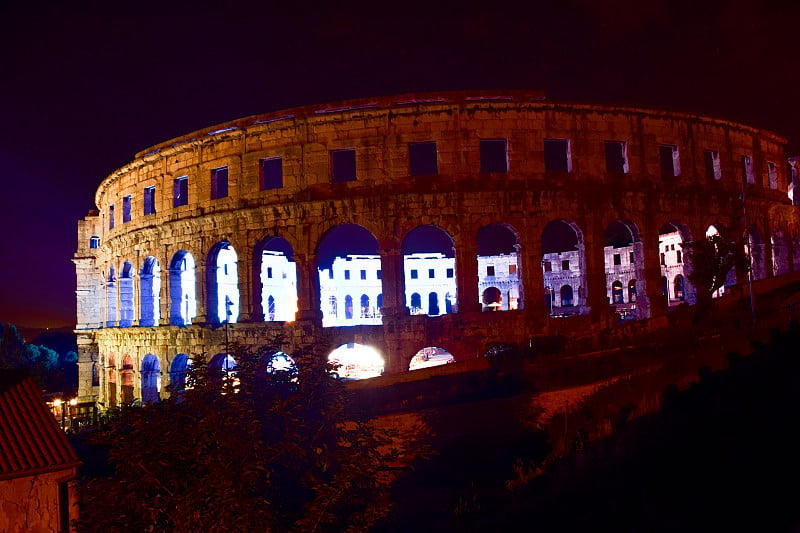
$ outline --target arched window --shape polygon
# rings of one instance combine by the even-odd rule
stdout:
[[[92,363],[92,375],[91,373],[92,386],[95,387],[99,386],[99,377],[97,369],[97,365],[96,363]]]
[[[624,299],[623,288],[622,283],[618,280],[612,283],[612,303],[616,304],[620,304],[624,303]]]
[[[140,276],[141,281],[140,285],[141,289],[140,304],[140,326],[147,327],[157,326],[160,319],[160,303],[161,281],[160,266],[158,261],[154,256],[149,256],[145,259]]]
[[[415,292],[411,294],[410,300],[411,310],[411,314],[419,314],[421,311],[421,298],[420,294]]]
[[[573,306],[573,288],[569,285],[565,285],[560,288],[561,306],[564,307],[569,307]]]
[[[92,250],[93,249],[99,248],[100,244],[100,237],[98,236],[93,236],[91,237],[90,238],[89,246]]]
[[[495,287],[488,287],[482,292],[481,299],[482,307],[483,311],[497,311],[503,308],[502,299],[502,295],[499,289]]]
[[[522,285],[519,238],[517,233],[511,226],[496,223],[485,226],[480,229],[477,236],[478,252],[477,256],[478,266],[478,294],[482,294],[483,311],[498,311],[522,308],[522,302],[519,296],[522,292]],[[501,298],[499,291],[489,304],[483,296],[489,288],[497,290],[497,286],[502,287],[505,295],[514,297]]]
[[[362,379],[379,376],[383,373],[384,367],[384,361],[382,356],[378,351],[371,347],[355,343],[348,343],[340,346],[329,354],[328,361],[333,364],[338,365],[338,367],[335,371],[341,379]]]
[[[192,361],[186,354],[180,353],[173,359],[170,371],[170,382],[173,394],[186,388],[186,376],[187,370],[191,367]]]
[[[254,288],[256,308],[255,312],[256,316],[263,314],[265,321],[293,322],[296,316],[298,303],[297,296],[297,273],[296,264],[293,258],[294,251],[291,245],[284,239],[280,237],[269,237],[262,240],[256,247],[254,251]]]
[[[636,285],[636,279],[631,279],[628,284],[628,301],[631,303],[635,303],[637,298]]]
[[[361,318],[366,318],[370,317],[370,310],[369,306],[370,306],[369,298],[366,294],[362,294],[360,299],[361,313]]]
[[[130,327],[134,319],[134,290],[133,269],[132,264],[128,261],[124,262],[119,282],[120,304],[120,327]]]
[[[667,297],[669,296],[668,291],[668,281],[666,277],[667,276],[662,276],[661,280],[662,284],[662,292],[663,296]]]
[[[123,359],[122,368],[120,373],[121,377],[122,401],[123,405],[130,405],[134,400],[134,369],[133,360],[130,355],[126,355]]]
[[[239,300],[237,254],[229,242],[223,241],[213,246],[208,256],[207,267],[208,305],[207,311],[212,322],[219,324],[226,323],[236,323],[239,315]]]
[[[219,353],[214,356],[209,363],[208,368],[210,377],[216,384],[229,385],[236,385],[236,373],[237,361],[229,354]]]
[[[379,293],[377,297],[377,313],[381,313],[382,305],[382,293]]]
[[[109,273],[106,282],[106,327],[115,327],[117,318],[117,294],[115,270],[113,266],[109,266]]]
[[[345,320],[352,320],[353,316],[353,299],[349,294],[345,296]]]
[[[114,355],[109,356],[108,369],[107,373],[108,377],[107,381],[108,385],[107,403],[109,407],[116,407],[117,403],[117,371]]]
[[[160,368],[160,364],[158,358],[152,354],[147,354],[142,361],[141,374],[142,403],[154,403],[160,401],[160,385],[161,381]]]
[[[555,292],[553,288],[548,285],[545,289],[545,305],[552,315],[552,309],[554,305],[554,298]]]
[[[449,292],[455,296],[457,275],[456,270],[454,240],[445,230],[433,225],[423,225],[415,228],[405,236],[402,243],[405,295],[405,300],[411,314],[426,313],[432,317],[442,314],[438,299],[438,292]],[[427,307],[415,306],[412,299],[414,294],[429,294]],[[430,294],[436,291],[435,302]]]
[[[683,301],[685,299],[684,290],[684,286],[685,284],[683,275],[677,275],[674,281],[674,289],[675,299]]]
[[[435,292],[429,293],[428,316],[438,316],[440,313],[438,299],[438,294]]]
[[[275,300],[273,296],[269,294],[267,301],[268,305],[267,306],[267,317],[268,321],[274,321],[276,316],[276,311]]]
[[[181,250],[174,255],[170,264],[170,296],[171,300],[170,311],[170,324],[179,326],[190,325],[192,318],[196,316],[195,283],[195,263],[192,255],[185,250]]]

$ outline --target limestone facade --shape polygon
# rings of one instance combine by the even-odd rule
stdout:
[[[432,345],[447,350],[458,360],[482,355],[492,344],[520,342],[558,330],[577,335],[608,327],[613,312],[606,287],[604,230],[617,220],[630,229],[635,247],[637,319],[666,314],[669,305],[662,294],[658,230],[669,221],[688,236],[702,237],[711,224],[737,235],[744,234],[743,206],[752,235],[761,239],[763,265],[773,265],[770,237],[778,229],[788,242],[786,271],[797,267],[800,218],[791,198],[784,139],[773,133],[724,120],[669,111],[546,102],[541,93],[507,91],[402,95],[311,106],[239,119],[166,141],[143,151],[101,182],[94,199],[97,209],[78,223],[77,277],[80,401],[96,400],[109,406],[109,390],[120,395],[121,369],[108,361],[132,360],[133,397],[141,399],[142,363],[149,353],[158,358],[165,385],[177,354],[217,353],[225,351],[225,331],[238,342],[255,345],[282,334],[287,352],[302,344],[361,342],[374,347],[385,357],[385,372],[403,372],[418,349]],[[347,223],[366,228],[378,243],[381,277],[381,318],[379,324],[323,328],[318,263],[319,244],[330,230]],[[413,315],[405,305],[404,237],[422,224],[440,227],[453,241],[457,306],[442,316]],[[585,284],[572,295],[583,316],[554,320],[545,305],[542,236],[546,224],[561,219],[580,231],[577,261]],[[519,292],[517,308],[494,313],[482,313],[476,235],[492,223],[509,227],[516,237]],[[297,313],[294,322],[265,321],[261,267],[265,243],[276,236],[290,244],[296,272]],[[220,327],[219,253],[222,249],[235,253],[238,317],[228,328]],[[160,279],[154,284],[151,264],[160,264]],[[664,146],[670,147],[671,167],[663,164]],[[559,321],[580,321],[580,327],[561,328]],[[91,383],[92,367],[101,376],[97,385]]]

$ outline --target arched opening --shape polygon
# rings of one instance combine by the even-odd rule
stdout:
[[[421,295],[415,292],[411,294],[410,303],[410,314],[414,315],[419,314],[423,314],[421,300]]]
[[[188,370],[192,365],[192,361],[186,354],[180,353],[173,360],[170,369],[170,382],[172,394],[177,393],[187,388],[186,383],[186,374]]]
[[[190,325],[192,320],[196,315],[196,307],[195,262],[192,255],[184,250],[180,250],[173,257],[170,263],[170,324],[180,326]]]
[[[669,298],[668,281],[669,280],[665,277],[667,276],[662,276],[661,280],[662,286],[662,294],[664,297]]]
[[[541,265],[545,298],[545,303],[551,316],[561,317],[579,314],[585,314],[589,312],[586,300],[586,269],[584,240],[582,232],[576,224],[567,220],[560,219],[549,222],[545,227],[542,233],[542,250]],[[568,305],[564,305],[564,299],[557,294],[555,288],[570,286],[571,296]]]
[[[483,295],[487,289],[491,287],[497,289],[503,294],[508,295],[505,300],[501,298],[495,301],[493,306],[489,307],[481,296],[484,311],[512,310],[523,307],[519,297],[522,293],[520,250],[518,234],[509,226],[499,223],[485,226],[479,230],[477,237],[478,251],[478,294]]]
[[[734,286],[737,282],[737,277],[736,268],[732,267],[724,274],[725,278],[722,286],[711,294],[714,299],[724,295],[726,291],[726,287]],[[732,240],[728,234],[726,229],[723,225],[712,224],[707,228],[706,235],[707,240],[716,238],[728,240],[727,241],[732,243]],[[716,277],[710,281],[716,285]],[[718,249],[717,251],[718,255],[720,252]],[[747,251],[746,246],[744,251]]]
[[[109,272],[106,281],[106,327],[115,327],[117,319],[117,291],[115,270],[113,266],[109,266]]]
[[[268,373],[279,372],[289,372],[295,374],[297,373],[297,366],[294,360],[287,354],[281,351],[279,351],[266,355],[263,359],[265,364],[265,368]]]
[[[294,321],[298,310],[297,287],[297,269],[293,256],[294,252],[290,244],[284,239],[280,237],[273,237],[262,240],[255,249],[255,278],[256,310],[257,317],[263,312],[264,321],[271,321],[290,322]]]
[[[134,400],[134,366],[132,357],[130,355],[126,355],[123,359],[121,372],[120,370],[121,383],[122,405],[130,405]]]
[[[683,275],[678,274],[674,280],[674,291],[675,299],[681,302],[685,300],[685,296],[684,292],[685,282]]]
[[[113,355],[111,355],[108,360],[107,377],[108,389],[106,398],[109,409],[117,406],[117,371],[115,359]]]
[[[671,295],[668,288],[665,295],[668,296],[668,305],[673,307],[685,301],[691,304],[696,302],[696,291],[690,280],[691,270],[690,257],[686,252],[686,247],[692,240],[691,232],[685,226],[679,223],[666,222],[659,231],[659,256],[661,276],[668,280],[673,280],[679,275],[684,281],[682,297],[678,298],[673,290]]]
[[[782,231],[778,229],[773,232],[771,240],[773,269],[773,275],[777,276],[785,274],[789,272],[789,252],[787,244]]]
[[[482,311],[497,311],[502,309],[502,292],[497,288],[492,286],[484,289],[481,295]]]
[[[134,281],[133,277],[134,271],[132,264],[128,261],[124,261],[119,282],[120,304],[120,327],[130,327],[134,319]]]
[[[152,354],[147,354],[142,361],[141,376],[142,403],[154,403],[160,401],[160,387],[161,383],[160,364],[158,358]]]
[[[239,300],[237,254],[229,242],[223,241],[214,245],[208,255],[207,262],[207,311],[211,322],[215,324],[230,323],[236,323],[239,315]]]
[[[348,343],[340,346],[330,353],[328,357],[329,362],[339,366],[334,372],[342,379],[362,379],[380,376],[383,372],[384,368],[384,360],[380,353],[375,349],[371,347],[355,343]]]
[[[231,386],[235,387],[239,384],[236,375],[237,362],[232,355],[223,353],[217,353],[210,361],[208,367],[210,380],[215,384],[223,386]]]
[[[573,288],[569,285],[563,285],[560,290],[560,303],[561,307],[573,307]]]
[[[765,257],[765,246],[759,230],[756,225],[751,225],[745,233],[745,251],[750,261],[752,277],[755,281],[766,278]]]
[[[160,305],[161,277],[160,264],[156,258],[152,256],[148,256],[144,261],[140,277],[141,280],[140,285],[141,290],[140,301],[140,326],[147,327],[158,326],[160,319]]]
[[[649,306],[646,294],[644,261],[643,248],[638,229],[634,223],[618,220],[609,224],[605,231],[605,243],[604,250],[607,293],[616,312],[622,319],[635,318],[649,318]],[[628,286],[632,280],[635,285],[634,292],[637,296],[635,301],[625,301],[623,292],[623,288]]]
[[[91,378],[91,383],[92,387],[96,387],[100,385],[99,374],[98,375],[97,365],[96,363],[92,363]]]
[[[628,301],[635,304],[637,296],[636,291],[636,281],[635,279],[628,281]]]
[[[611,304],[624,304],[623,286],[621,281],[617,280],[612,283],[612,297]]]
[[[378,294],[382,293],[381,264],[377,240],[366,228],[353,224],[344,224],[333,228],[325,234],[318,247],[317,260],[320,294],[320,309],[323,314],[323,327],[360,325],[358,324],[377,325],[383,324],[379,307],[371,305],[366,313],[353,313],[353,295],[365,294],[371,302],[376,302]],[[331,305],[337,302],[345,302],[344,306]]]
[[[418,351],[412,358],[409,365],[409,371],[452,363],[454,363],[455,359],[452,354],[442,348],[434,347],[425,347]]]
[[[431,317],[447,313],[447,306],[442,310],[439,304],[449,292],[451,296],[450,310],[457,309],[457,296],[455,261],[455,250],[452,237],[445,230],[433,225],[417,226],[403,238],[402,246],[406,304],[412,314],[426,314]],[[427,302],[420,302],[419,306],[413,305],[412,298],[413,293],[428,294]]]
[[[360,300],[360,310],[361,318],[370,318],[370,314],[374,312],[370,307],[370,299],[366,294],[362,294]]]

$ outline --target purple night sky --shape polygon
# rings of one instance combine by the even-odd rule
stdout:
[[[0,222],[6,241],[0,264],[0,321],[27,326],[57,326],[75,323],[74,269],[70,260],[76,246],[76,222],[92,208],[95,188],[110,172],[130,161],[137,151],[170,138],[234,118],[290,107],[350,98],[419,91],[474,89],[542,89],[550,100],[639,105],[702,113],[770,129],[790,138],[789,155],[800,154],[800,121],[794,110],[800,82],[798,7],[784,8],[753,1],[656,1],[612,0],[600,8],[588,0],[531,3],[522,11],[508,3],[456,3],[440,9],[426,4],[394,3],[388,13],[382,2],[356,7],[333,2],[320,9],[303,2],[303,14],[276,12],[269,2],[214,8],[203,2],[179,4],[100,2],[48,2],[8,0],[0,3]]]

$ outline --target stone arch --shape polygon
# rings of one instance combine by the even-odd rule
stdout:
[[[379,325],[383,323],[379,308],[365,316],[360,313],[353,313],[353,295],[366,294],[371,302],[377,301],[377,294],[382,293],[381,266],[378,243],[374,235],[363,226],[354,224],[342,224],[329,229],[318,243],[316,262],[319,285],[319,294],[320,310],[323,316],[323,327],[360,325]],[[338,302],[344,302],[344,305],[335,306],[329,305],[334,299]],[[350,300],[349,306],[346,301],[347,296]]]
[[[291,322],[295,320],[298,307],[297,282],[297,267],[294,257],[294,251],[290,243],[282,237],[276,236],[272,236],[261,239],[254,249],[253,264],[253,305],[255,312],[255,316],[268,322],[272,321]],[[270,310],[269,299],[272,298],[272,310]]]
[[[627,290],[628,302],[633,303],[637,302],[636,281],[637,280],[633,279],[628,282]]]
[[[176,355],[171,364],[169,373],[170,375],[170,380],[171,390],[173,394],[185,389],[186,387],[186,373],[192,365],[192,361],[187,354],[180,353]]]
[[[362,294],[360,298],[360,314],[361,318],[368,318],[375,313],[370,311],[370,297],[366,294]]]
[[[624,298],[623,285],[621,281],[617,280],[611,284],[611,304],[620,304],[624,303]]]
[[[503,223],[494,223],[481,227],[477,234],[478,264],[478,294],[483,295],[488,288],[493,287],[506,297],[493,301],[502,305],[488,308],[486,303],[482,301],[484,311],[490,310],[494,311],[519,309],[523,308],[522,295],[524,294],[522,282],[520,244],[519,233],[510,225]]]
[[[235,385],[236,376],[238,363],[232,355],[224,353],[218,353],[210,360],[208,366],[209,376],[209,380],[216,385]]]
[[[117,324],[117,280],[114,266],[109,264],[108,275],[106,278],[106,327],[115,327]]]
[[[134,269],[131,262],[126,260],[123,264],[119,279],[120,315],[119,327],[128,327],[132,326],[134,319]]]
[[[448,292],[451,297],[449,309],[453,310],[457,309],[457,279],[454,241],[452,236],[442,228],[431,224],[418,226],[407,233],[402,241],[404,281],[406,306],[412,309],[411,296],[415,293],[428,294],[428,298],[421,302],[420,313],[435,316],[448,313],[448,305],[441,306],[440,302],[444,301]]]
[[[497,287],[491,286],[484,289],[481,294],[481,299],[482,309],[485,311],[496,311],[502,309],[503,305],[503,296],[501,291]]]
[[[577,224],[567,219],[557,219],[549,222],[544,228],[541,235],[542,249],[542,255],[540,265],[542,270],[544,293],[544,301],[549,310],[551,315],[584,314],[590,312],[587,303],[587,279],[584,238],[583,233]],[[555,290],[568,284],[572,290],[571,304],[568,311],[563,312],[558,308],[565,307],[559,293]]]
[[[691,232],[687,226],[678,222],[669,221],[665,223],[659,231],[659,259],[661,276],[673,281],[676,276],[681,275],[684,282],[682,299],[677,299],[672,291],[672,298],[668,298],[668,305],[673,306],[685,301],[693,305],[696,301],[696,290],[691,280],[692,267],[691,262],[691,256],[687,252],[689,244],[693,241]]]
[[[728,229],[723,223],[716,222],[709,225],[706,231],[706,238],[710,239],[717,236],[729,242],[733,242],[733,240]],[[727,273],[722,287],[721,287],[712,294],[713,299],[719,297],[725,294],[726,288],[736,285],[737,281],[737,273],[735,268],[731,268]]]
[[[675,299],[679,301],[685,301],[685,277],[681,274],[677,274],[674,279],[674,291]]]
[[[604,250],[607,291],[611,302],[616,308],[617,313],[624,317],[643,318],[648,318],[650,314],[646,288],[646,281],[644,252],[639,230],[635,223],[627,220],[614,220],[607,226],[604,234],[605,240]],[[626,302],[615,293],[615,283],[620,282],[620,289],[627,286],[631,280],[635,280],[637,302]]]
[[[566,284],[561,287],[559,292],[560,302],[560,307],[573,307],[573,303],[574,293],[572,286],[568,284]]]
[[[346,343],[341,345],[331,352],[328,357],[328,361],[339,366],[334,372],[342,379],[354,380],[380,376],[384,370],[385,362],[383,357],[378,350],[372,347],[356,343]]]
[[[422,310],[422,305],[421,296],[418,292],[413,292],[410,297],[410,314],[421,314]]]
[[[116,407],[117,403],[117,397],[118,393],[117,388],[117,374],[116,361],[114,356],[110,355],[108,359],[107,368],[107,382],[108,392],[107,396],[108,402],[108,407],[111,408]]]
[[[206,279],[207,283],[207,318],[213,324],[234,323],[238,322],[239,308],[239,297],[237,255],[229,241],[220,241],[213,246],[209,252],[206,263],[207,267]]]
[[[455,358],[450,352],[443,348],[430,346],[421,349],[410,359],[408,370],[412,371],[420,369],[452,363],[456,362]]]
[[[140,314],[139,325],[145,327],[158,326],[160,318],[161,271],[159,261],[153,256],[147,256],[143,263],[140,276]]]
[[[193,256],[185,250],[179,250],[173,257],[170,263],[170,297],[171,301],[170,310],[170,324],[181,326],[190,325],[196,314],[196,295],[195,262]]]
[[[141,374],[141,394],[143,403],[154,403],[160,401],[161,375],[160,363],[157,357],[152,354],[148,354],[142,359]]]
[[[779,229],[775,229],[772,234],[771,240],[772,258],[772,271],[774,276],[778,276],[786,274],[790,271],[789,264],[789,249],[783,231]]]

